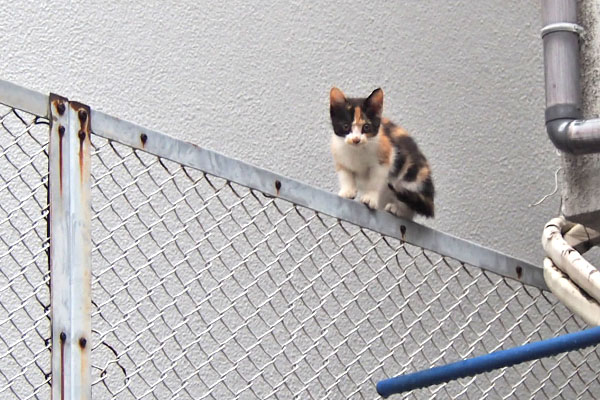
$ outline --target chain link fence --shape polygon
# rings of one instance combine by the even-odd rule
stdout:
[[[50,338],[48,248],[49,244],[46,219],[48,213],[47,198],[48,164],[47,146],[48,142],[48,121],[14,109],[0,105],[0,398],[50,398]]]
[[[375,384],[381,379],[583,329],[585,324],[570,314],[551,294],[393,238],[108,139],[92,135],[92,325],[91,354],[93,398],[106,399],[254,399],[274,398],[323,399],[377,399]],[[1,127],[0,180],[0,224],[2,228],[0,255],[0,395],[14,398],[50,397],[48,233],[47,228],[47,121],[7,107],[0,108]],[[599,390],[600,351],[591,348],[410,392],[404,398],[592,398]]]
[[[181,165],[111,141],[95,136],[93,160],[94,315],[93,394],[100,398],[259,398],[337,399],[356,398],[378,399],[374,384],[380,379],[582,329],[584,325],[568,313],[550,294],[448,258]],[[600,387],[598,379],[599,352],[590,349],[560,356],[412,392],[407,398],[590,398]]]

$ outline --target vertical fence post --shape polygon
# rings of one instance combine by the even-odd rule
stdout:
[[[66,98],[50,94],[49,184],[50,212],[50,244],[52,351],[52,398],[56,400],[91,399],[90,348],[91,324],[91,247],[90,170],[90,109],[81,103],[69,102]]]

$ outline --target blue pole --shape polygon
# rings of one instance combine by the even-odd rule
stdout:
[[[532,360],[550,356],[569,351],[580,349],[600,343],[600,326],[584,330],[504,350],[497,351],[489,354],[444,365],[380,381],[377,385],[377,391],[381,396],[386,397],[390,395],[466,377]]]

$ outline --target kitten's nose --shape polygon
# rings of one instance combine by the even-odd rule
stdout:
[[[352,143],[355,144],[361,143],[360,142],[360,138],[358,137],[353,137],[352,139]]]

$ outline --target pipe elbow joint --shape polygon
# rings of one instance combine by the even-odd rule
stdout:
[[[600,153],[600,119],[577,119],[568,117],[564,117],[550,120],[546,122],[546,129],[549,137],[555,147],[564,152],[576,155]]]
[[[569,137],[569,130],[570,124],[576,119],[565,118],[557,119],[546,122],[546,127],[547,133],[550,139],[556,148],[564,152],[571,153],[575,152],[571,145],[571,141]]]
[[[578,104],[566,103],[564,104],[556,104],[546,108],[545,113],[546,128],[548,136],[557,149],[567,153],[575,153],[576,149],[573,145],[570,135],[570,130],[571,124],[582,116],[581,110]]]

